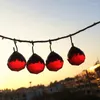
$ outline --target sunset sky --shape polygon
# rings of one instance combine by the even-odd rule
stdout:
[[[61,37],[75,32],[95,22],[100,21],[100,0],[0,0],[0,35],[2,35],[13,38],[25,40],[34,40],[32,41],[41,40],[46,40]],[[81,71],[90,67],[95,63],[97,59],[100,59],[100,24],[93,27],[74,36],[73,35],[73,39],[74,45],[84,51],[86,58],[85,62],[79,66],[74,66],[70,64],[67,60],[67,55],[69,50],[71,46],[70,39],[68,38],[52,42],[52,50],[53,50],[60,55],[64,59],[64,63],[63,68],[56,72],[53,72],[49,71],[45,66],[45,70],[42,73],[38,74],[30,74],[26,68],[20,71],[21,72],[16,72],[12,71],[8,68],[7,63],[9,57],[13,52],[13,47],[15,47],[14,43],[13,41],[4,39],[5,40],[0,39],[0,61],[1,59],[0,66],[0,89],[8,88],[11,89],[16,89],[20,87],[30,87],[29,83],[31,80],[32,84],[32,85],[36,85],[41,84],[47,85],[51,82],[53,82],[56,80],[61,80],[67,77],[72,77],[81,72]],[[46,59],[50,52],[49,43],[38,43],[34,44],[34,51],[39,55],[46,61]],[[24,55],[27,61],[32,54],[32,44],[25,43],[21,43],[17,42],[18,49],[20,53]]]

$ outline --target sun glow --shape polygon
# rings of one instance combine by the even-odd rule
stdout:
[[[98,65],[93,66],[88,69],[88,71],[94,71],[95,69],[96,68],[100,66],[100,64],[96,64]]]

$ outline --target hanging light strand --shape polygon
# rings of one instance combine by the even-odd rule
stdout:
[[[16,39],[14,39],[14,43],[16,48],[16,51],[18,51],[17,43]],[[15,52],[15,48],[13,48],[14,50]]]
[[[50,50],[52,53],[52,48],[51,47],[52,43],[50,39],[49,41],[50,45]]]
[[[76,47],[74,45],[72,41],[72,36],[73,36],[83,31],[96,25],[100,23],[100,21],[98,22],[97,22],[80,30],[72,34],[70,34],[66,36],[61,37],[53,39],[38,41],[37,41],[21,40],[13,38],[7,37],[0,35],[1,38],[4,39],[8,39],[13,41],[15,45],[14,51],[9,58],[7,64],[9,68],[13,71],[19,71],[25,68],[25,66],[26,66],[29,72],[32,73],[37,74],[43,71],[45,67],[45,63],[43,59],[38,55],[34,53],[34,43],[40,43],[49,42],[50,46],[50,51],[51,51],[47,58],[46,62],[46,66],[48,70],[52,71],[56,71],[60,70],[63,66],[64,61],[63,60],[61,56],[53,51],[52,52],[51,44],[52,46],[52,41],[56,41],[62,39],[70,37],[71,42],[72,46],[69,51],[68,56],[68,60],[70,64],[74,65],[78,65],[82,64],[85,60],[85,55],[83,51]],[[32,45],[32,53],[33,53],[32,55],[26,63],[26,61],[24,57],[21,53],[18,52],[17,42],[22,42],[31,43]]]
[[[42,40],[34,41],[34,43],[43,43],[51,41],[56,41],[62,39],[67,38],[71,36],[73,36],[79,33],[81,33],[81,32],[86,30],[98,24],[100,24],[100,21],[99,21],[97,22],[96,22],[78,31],[68,35],[56,38],[47,40]],[[17,39],[13,38],[15,39],[1,35],[0,36],[2,39],[6,39],[14,41],[14,40],[20,42],[33,43],[33,41],[27,40],[23,40]]]
[[[72,41],[72,36],[70,34],[71,45],[74,46],[73,42]]]
[[[32,40],[32,52],[34,55],[34,42]]]

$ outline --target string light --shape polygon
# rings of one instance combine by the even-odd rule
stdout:
[[[31,57],[29,59],[27,63],[27,68],[30,73],[38,74],[39,73],[43,71],[45,67],[45,65],[44,61],[40,56],[35,53],[34,52],[34,48],[33,50],[34,43],[32,41],[32,53],[33,53]]]
[[[14,45],[15,43],[16,51],[14,47],[13,49],[14,51],[9,58],[8,61],[7,66],[8,64],[9,69],[11,69],[13,71],[19,71],[25,68],[26,62],[25,58],[24,57],[21,53],[18,52],[18,48],[15,40],[14,38]]]
[[[46,63],[47,69],[49,69],[51,71],[57,71],[63,67],[63,61],[62,57],[53,51],[52,52],[51,44],[52,44],[50,40],[49,39],[50,47],[50,51],[51,51],[47,58]]]
[[[74,65],[78,65],[82,64],[85,60],[85,55],[82,50],[78,49],[80,48],[75,47],[72,41],[72,36],[70,36],[71,43],[72,47],[70,49],[68,53],[68,60],[70,64]]]
[[[16,49],[15,51],[15,47],[14,49],[13,47],[14,51],[10,57],[9,56],[8,62],[7,64],[9,68],[13,71],[19,71],[25,68],[25,66],[26,66],[29,72],[32,73],[37,74],[43,71],[45,67],[45,65],[44,61],[40,56],[35,53],[34,54],[34,50],[33,47],[35,43],[44,43],[49,42],[50,44],[50,53],[47,58],[46,63],[47,69],[51,71],[57,71],[62,68],[64,62],[61,56],[53,51],[52,50],[51,45],[53,41],[55,41],[66,38],[70,37],[71,42],[72,46],[69,51],[67,57],[68,55],[68,60],[70,64],[74,65],[78,65],[82,64],[85,60],[85,56],[84,52],[80,49],[74,46],[73,42],[72,41],[72,36],[73,36],[92,27],[98,24],[100,24],[100,21],[96,22],[76,32],[68,35],[56,38],[55,39],[43,40],[34,41],[26,40],[15,39],[1,35],[0,36],[2,39],[6,39],[14,41],[14,42]],[[18,48],[16,42],[22,42],[31,43],[32,45],[32,53],[33,53],[32,55],[26,63],[26,61],[23,55],[18,52]]]

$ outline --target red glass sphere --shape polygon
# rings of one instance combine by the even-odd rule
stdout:
[[[7,64],[9,68],[13,71],[19,71],[25,68],[26,62],[25,57],[24,59],[23,55],[16,51],[14,51],[10,57],[9,56],[8,63]]]
[[[45,64],[43,59],[38,55],[34,53],[29,59],[27,63],[27,68],[30,73],[38,74],[39,73],[43,71],[45,67]]]
[[[48,55],[46,62],[47,69],[51,71],[57,71],[63,67],[63,65],[64,61],[63,61],[62,57],[53,51]]]
[[[83,51],[78,48],[74,46],[72,46],[69,51],[68,54],[68,60],[70,64],[74,65],[78,65],[82,64],[85,60],[85,55]]]

